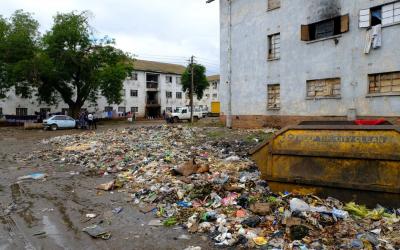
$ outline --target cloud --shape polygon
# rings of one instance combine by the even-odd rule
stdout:
[[[1,7],[0,14],[6,17],[11,15],[15,10],[20,9],[34,13],[34,17],[41,23],[41,33],[51,28],[53,16],[58,12],[64,12],[90,10],[93,15],[92,24],[97,32],[96,36],[100,37],[106,35],[116,39],[117,47],[137,55],[144,59],[184,64],[191,55],[197,56],[198,61],[208,68],[211,75],[219,72],[219,20],[218,1],[211,4],[205,4],[205,0],[94,0],[15,0],[11,1],[1,0]]]

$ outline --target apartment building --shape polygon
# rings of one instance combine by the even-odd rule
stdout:
[[[400,1],[386,0],[238,0],[220,0],[221,56],[221,82],[220,91],[221,109],[224,120],[234,127],[284,126],[303,120],[328,119],[344,119],[385,117],[395,123],[400,123]]]
[[[122,103],[113,105],[108,105],[106,100],[103,96],[97,103],[96,110],[113,111],[118,113],[135,112],[137,117],[161,117],[164,112],[171,111],[179,107],[187,106],[189,101],[182,89],[181,80],[181,74],[185,71],[185,67],[180,65],[140,60],[134,62],[134,70],[132,74],[124,83],[123,95],[124,97]]]
[[[86,103],[83,108],[91,112],[95,112],[100,117],[107,117],[111,114],[113,117],[122,116],[128,112],[135,113],[137,117],[161,117],[164,112],[172,111],[178,107],[183,107],[189,105],[190,100],[188,96],[183,92],[181,82],[181,75],[185,71],[185,67],[181,65],[141,60],[134,61],[134,70],[131,75],[123,82],[123,101],[119,104],[108,104],[105,97],[100,96],[95,104]],[[0,100],[0,115],[17,115],[22,116],[29,115],[33,115],[37,112],[60,113],[68,113],[68,105],[62,102],[57,105],[51,106],[40,104],[34,99],[24,99],[15,95],[14,91],[10,91],[7,98]],[[196,99],[195,105],[200,105],[205,108],[210,107],[212,100],[218,99],[217,77],[213,75],[212,80],[211,88],[206,90],[206,93],[201,101]]]
[[[204,91],[203,98],[199,100],[196,98],[194,98],[194,104],[199,107],[210,112],[217,111],[215,108],[216,104],[218,107],[218,112],[214,112],[219,114],[219,107],[220,103],[219,98],[220,76],[218,75],[212,75],[207,77],[207,79],[209,83],[209,88],[208,88]]]

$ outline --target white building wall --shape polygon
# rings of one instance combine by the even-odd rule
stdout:
[[[117,114],[118,107],[125,107],[126,112],[130,112],[132,107],[138,107],[137,117],[144,117],[146,109],[146,72],[140,71],[136,71],[138,76],[137,80],[128,79],[123,82],[125,93],[123,100],[120,104],[115,104],[109,105],[105,97],[100,96],[95,104],[86,103],[83,107],[87,109],[90,112],[96,112],[100,117],[107,106],[112,107]],[[172,107],[173,111],[178,107],[183,107],[189,105],[190,100],[186,98],[186,94],[182,89],[180,82],[181,75],[167,74],[159,73],[159,87],[158,96],[161,107],[161,114],[165,111],[167,107]],[[32,115],[36,112],[40,112],[40,108],[50,108],[51,113],[61,112],[63,108],[68,108],[68,105],[61,101],[58,105],[50,106],[43,104],[39,104],[34,98],[30,99],[25,99],[15,96],[14,91],[10,90],[8,98],[0,100],[0,107],[2,110],[3,114],[12,115],[16,115],[16,107],[28,108],[28,115]],[[206,98],[206,94],[200,102],[195,97],[195,106],[202,105],[210,107],[212,98],[212,94],[216,91],[210,88],[205,91],[209,94],[210,98]],[[138,90],[138,97],[131,97],[130,94],[131,90]],[[172,76],[172,83],[166,83],[166,76]],[[172,91],[172,98],[166,98],[166,91]],[[177,92],[182,92],[182,99],[175,98]]]
[[[382,47],[367,55],[363,53],[365,43],[366,29],[358,28],[358,17],[360,9],[369,8],[378,5],[393,2],[392,0],[359,0],[355,1],[343,0],[281,0],[281,8],[267,12],[267,0],[232,0],[232,13],[231,17],[232,29],[231,36],[232,52],[230,58],[228,49],[230,44],[229,27],[229,0],[220,0],[221,56],[221,88],[220,95],[222,112],[227,113],[229,97],[228,92],[228,85],[229,65],[231,65],[232,107],[232,115],[259,115],[268,116],[272,115],[291,116],[346,116],[349,109],[355,108],[359,116],[400,116],[400,96],[367,97],[368,91],[368,74],[396,71],[400,71],[400,52],[399,48],[400,24],[390,26],[382,28]],[[350,30],[334,39],[312,42],[300,41],[300,25],[323,20],[322,14],[333,4],[339,6],[340,15],[349,14],[350,18]],[[329,78],[331,77],[341,77],[341,99],[306,100],[306,80]],[[281,90],[281,110],[267,110],[267,84],[279,83]],[[267,61],[268,45],[267,36],[279,32],[281,37],[280,50],[281,56],[279,60]]]

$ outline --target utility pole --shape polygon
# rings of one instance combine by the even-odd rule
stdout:
[[[227,0],[228,4],[229,19],[228,30],[228,40],[229,38],[228,45],[228,114],[226,118],[226,127],[231,128],[232,128],[232,0]]]
[[[194,83],[194,56],[192,55],[190,60],[191,70],[191,79],[190,96],[190,103],[191,109],[190,120],[192,124],[193,122],[193,117],[194,105],[193,101]]]

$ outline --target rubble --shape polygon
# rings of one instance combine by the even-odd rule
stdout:
[[[111,130],[101,133],[93,132],[53,138],[42,142],[52,146],[50,150],[39,153],[37,157],[76,167],[81,166],[80,174],[114,177],[112,181],[101,184],[97,188],[106,191],[114,189],[126,193],[131,203],[144,213],[152,213],[155,218],[149,222],[147,226],[183,226],[190,233],[206,233],[217,245],[228,246],[260,247],[267,249],[307,249],[362,248],[368,246],[385,249],[398,249],[400,245],[398,233],[400,229],[399,216],[396,211],[381,207],[371,210],[353,203],[344,204],[334,198],[322,199],[316,196],[287,193],[280,194],[271,192],[266,182],[262,180],[255,165],[248,157],[246,152],[253,146],[256,140],[247,143],[239,139],[252,131],[234,131],[234,139],[208,138],[208,128],[155,126],[151,127],[129,128],[122,130]],[[84,230],[95,235],[107,231],[94,227]],[[186,249],[201,249],[198,247],[189,247]],[[189,240],[189,235],[181,238]]]

